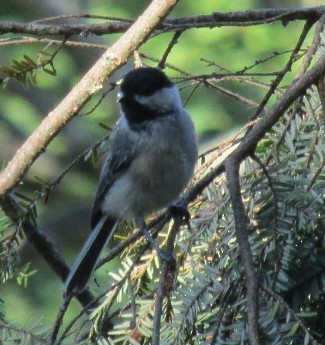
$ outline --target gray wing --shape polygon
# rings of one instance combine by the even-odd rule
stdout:
[[[118,179],[120,175],[127,171],[135,155],[137,147],[137,138],[136,140],[137,133],[130,132],[124,119],[122,118],[115,127],[111,137],[111,148],[102,170],[93,206],[90,225],[92,230],[94,228],[102,216],[101,205],[105,196],[114,182]]]

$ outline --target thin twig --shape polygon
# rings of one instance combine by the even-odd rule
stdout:
[[[34,198],[32,202],[31,202],[25,207],[21,211],[19,219],[22,220],[24,216],[27,216],[29,212],[33,209],[42,198],[44,198],[44,203],[46,203],[49,197],[51,192],[57,187],[68,172],[72,170],[73,167],[81,161],[85,159],[89,154],[95,150],[101,145],[110,137],[110,133],[96,142],[72,160],[73,161],[67,165],[64,169],[55,179],[48,183],[42,184],[41,188],[35,191],[36,196]]]
[[[274,299],[280,302],[290,314],[296,322],[297,322],[304,333],[309,336],[312,341],[311,345],[323,345],[317,341],[313,336],[311,332],[308,329],[308,328],[303,322],[297,315],[297,314],[281,296],[266,286],[260,284],[260,288],[266,292],[268,294]]]
[[[84,315],[89,313],[90,308],[94,308],[94,307],[98,306],[99,303],[104,294],[101,295],[93,300],[89,305],[84,307],[69,323],[64,330],[61,335],[57,340],[56,343],[57,345],[61,344],[68,335],[70,331],[76,322]],[[79,331],[80,331],[82,327],[79,327]]]
[[[178,43],[178,40],[181,35],[183,31],[179,30],[180,31],[176,31],[172,39],[162,57],[157,67],[161,69],[164,69],[166,66],[166,62],[169,55],[174,46]]]
[[[315,32],[312,43],[309,47],[305,55],[302,63],[296,76],[296,79],[300,78],[307,70],[312,60],[313,59],[321,41],[321,34],[323,31],[324,26],[325,22],[325,13],[319,20],[316,26]]]
[[[215,84],[216,82],[220,82],[227,79],[238,78],[238,76],[236,73],[222,74],[218,75],[214,74],[208,75],[200,75],[196,76],[189,73],[183,70],[177,69],[173,66],[167,63],[166,66],[179,72],[186,76],[187,78],[182,79],[182,81],[187,80],[195,81],[199,84],[203,85],[210,89],[214,89],[219,91],[224,94],[244,104],[245,104],[251,108],[255,108],[259,105],[257,103],[238,94]]]
[[[93,113],[98,107],[102,102],[106,96],[116,88],[117,84],[116,82],[111,82],[109,88],[102,93],[99,99],[93,107],[88,111],[84,113],[79,114],[80,117],[85,116],[86,116]]]
[[[308,185],[306,191],[309,192],[312,188],[314,184],[319,176],[323,171],[325,164],[325,160],[323,157],[323,161],[322,159],[321,163],[318,168],[315,172]]]
[[[240,71],[236,73],[246,75],[246,72],[258,66],[259,65],[274,59],[274,58],[285,54],[292,53],[292,50],[288,50],[279,52],[276,51],[274,52],[270,55],[260,59],[254,62],[256,63],[253,64],[245,67]]]
[[[305,75],[295,82],[284,92],[282,96],[269,110],[265,115],[265,116],[255,123],[250,132],[242,138],[240,145],[237,147],[231,155],[234,156],[245,158],[250,155],[250,153],[254,151],[256,146],[259,141],[272,126],[278,121],[281,116],[283,116],[287,108],[290,107],[297,98],[305,93],[308,88],[319,80],[325,73],[325,54],[322,54],[313,68],[309,71],[305,73]]]
[[[255,153],[251,155],[251,157],[259,166],[262,170],[268,182],[268,184],[271,190],[273,195],[274,211],[274,220],[275,224],[274,228],[275,232],[278,227],[278,207],[279,209],[278,202],[278,197],[277,192],[275,188],[271,177],[266,167],[257,155]],[[276,235],[276,233],[273,234]],[[276,247],[275,250],[277,250]]]
[[[88,14],[78,14],[76,15],[62,15],[49,17],[43,18],[29,22],[32,23],[43,23],[52,21],[56,21],[64,19],[98,19],[112,21],[117,21],[133,23],[133,21],[125,18],[113,16],[94,15]]]
[[[71,300],[72,296],[65,298],[64,297],[63,303],[62,303],[56,318],[50,337],[48,344],[49,345],[54,345],[56,341],[57,336],[61,325],[62,325],[64,315],[68,307]]]
[[[13,37],[4,39],[0,39],[0,47],[4,47],[20,45],[25,44],[42,44],[40,43],[55,44],[60,45],[62,42],[62,40],[44,38],[24,37],[26,36],[22,37]],[[68,46],[80,48],[89,48],[93,49],[108,50],[108,45],[90,43],[75,41],[67,40],[63,45]]]
[[[7,323],[9,322],[7,322],[1,318],[0,322],[0,326],[2,339],[6,339],[4,335],[6,329],[9,332],[12,340],[13,338],[12,332],[16,332],[20,334],[25,336],[22,339],[28,339],[30,343],[41,344],[47,345],[47,338],[44,336],[39,335],[27,330],[24,328],[15,326],[13,322]],[[19,341],[21,344],[21,339],[17,339],[17,343]],[[5,345],[4,344],[1,340],[0,345]]]
[[[133,234],[129,235],[124,241],[118,244],[112,248],[106,256],[100,259],[96,267],[97,268],[101,267],[101,266],[110,261],[122,252],[129,246],[134,243],[142,237],[143,237],[143,233],[140,229]],[[155,218],[147,225],[148,229],[153,229],[151,236],[154,240],[163,227],[171,218],[171,216],[168,211],[166,211]]]
[[[183,105],[184,105],[185,108],[188,104],[190,100],[194,94],[198,89],[201,84],[200,82],[198,83],[196,83],[196,84],[192,90],[191,91],[186,100],[185,100]]]
[[[269,90],[264,97],[262,101],[256,110],[253,119],[255,119],[260,116],[269,100],[283,79],[286,74],[290,71],[293,64],[296,59],[297,54],[298,54],[305,39],[309,31],[315,22],[311,21],[307,21],[305,24],[301,34],[298,41],[289,58],[289,59],[283,69],[279,73],[277,77],[274,80]]]

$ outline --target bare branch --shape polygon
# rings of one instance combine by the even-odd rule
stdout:
[[[19,181],[31,165],[44,150],[61,128],[69,122],[89,100],[96,92],[101,89],[106,79],[119,68],[126,63],[127,59],[139,45],[141,45],[155,28],[171,10],[178,0],[171,0],[167,1],[159,0],[153,0],[146,10],[122,37],[109,48],[81,80],[63,100],[42,122],[19,149],[3,171],[0,176],[0,197],[12,189]]]
[[[119,22],[87,25],[88,24],[41,24],[37,22],[25,23],[20,23],[9,21],[0,22],[0,34],[10,33],[19,34],[30,34],[42,36],[43,35],[50,35],[48,36],[61,35],[67,36],[76,35],[81,35],[85,36],[92,35],[103,35],[109,33],[120,33],[124,32],[129,29],[132,24],[127,21],[123,22]]]
[[[170,53],[172,49],[178,42],[178,40],[182,33],[182,31],[176,31],[164,54],[163,55],[160,62],[159,63],[157,67],[161,69],[163,69],[166,67],[166,63],[168,56]]]
[[[66,313],[67,309],[72,297],[70,295],[68,298],[64,298],[63,302],[60,307],[59,311],[57,315],[56,320],[53,327],[50,338],[50,342],[49,343],[50,345],[55,344],[60,327],[62,325],[64,314]]]
[[[299,8],[266,9],[250,10],[246,11],[228,12],[225,13],[221,12],[215,12],[209,15],[202,15],[177,19],[166,21],[174,29],[180,29],[204,27],[212,28],[210,27],[233,26],[248,26],[275,22],[280,21],[285,25],[294,20],[306,20],[317,21],[325,11],[324,5],[319,7]]]
[[[37,38],[25,36],[21,36],[23,37],[13,37],[4,39],[0,39],[0,47],[4,47],[20,45],[27,44],[33,44],[37,43],[42,44],[42,43],[53,44],[61,45],[63,40],[44,38]],[[108,45],[98,44],[83,42],[78,41],[66,40],[64,44],[66,46],[76,47],[81,48],[88,48],[95,49],[106,50],[108,49]]]
[[[165,21],[158,26],[155,33],[184,30],[196,28],[209,28],[227,26],[249,26],[276,22],[280,21],[285,25],[292,21],[299,20],[309,20],[315,22],[325,13],[325,6],[318,7],[296,8],[267,9],[263,9],[223,13],[221,12],[215,12],[211,14],[179,18]],[[129,29],[132,22],[128,19],[116,18],[114,22],[99,24],[40,24],[41,20],[28,23],[20,23],[9,21],[0,22],[0,34],[10,33],[29,34],[41,36],[44,35],[65,35],[69,36],[74,35],[100,35],[116,33],[122,33]],[[81,18],[85,18],[86,14],[82,16],[75,16]]]
[[[293,64],[296,58],[296,56],[300,50],[303,43],[307,35],[313,24],[313,22],[308,20],[305,24],[301,34],[297,43],[291,54],[289,59],[286,64],[282,70],[277,76],[273,82],[270,88],[263,99],[259,106],[256,110],[255,114],[253,118],[254,119],[262,115],[261,114],[261,113],[271,97],[283,79],[286,74],[290,71]]]
[[[321,41],[321,36],[320,36],[323,31],[324,26],[325,22],[325,13],[320,19],[316,27],[314,36],[313,41],[308,50],[305,56],[302,64],[297,74],[296,78],[300,78],[306,71],[310,64],[318,48]]]
[[[258,142],[266,133],[278,120],[284,113],[289,106],[300,96],[304,94],[306,90],[318,81],[325,73],[325,54],[323,54],[313,68],[304,75],[298,80],[295,81],[283,94],[277,103],[275,103],[260,121],[256,122],[249,134],[244,137],[239,145],[231,155],[241,159],[245,158],[253,152]]]
[[[110,21],[125,22],[129,22],[131,25],[133,22],[133,20],[129,20],[121,17],[113,16],[94,15],[88,14],[79,14],[75,15],[61,15],[57,16],[47,17],[32,21],[31,23],[43,23],[47,22],[60,20],[65,19],[79,19],[83,18],[100,19]]]
[[[258,327],[258,279],[254,264],[253,257],[249,242],[247,223],[247,219],[241,195],[239,171],[239,161],[232,158],[226,159],[225,167],[228,183],[228,187],[234,215],[236,234],[241,260],[245,271],[246,281],[246,288],[248,335],[251,345],[261,345]]]

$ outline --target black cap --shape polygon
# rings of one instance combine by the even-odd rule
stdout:
[[[121,91],[125,97],[131,97],[136,94],[137,95],[149,96],[161,89],[165,87],[169,87],[173,85],[173,84],[170,80],[162,71],[157,68],[147,67],[142,67],[133,70],[126,75],[123,79],[121,86]]]

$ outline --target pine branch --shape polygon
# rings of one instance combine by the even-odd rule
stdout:
[[[43,232],[39,229],[35,223],[31,221],[27,216],[22,221],[21,226],[29,242],[34,246],[37,251],[44,259],[62,281],[63,283],[69,274],[69,268],[56,248],[48,239]],[[1,205],[4,211],[11,220],[15,224],[20,215],[24,213],[22,209],[11,196],[7,195],[1,200]],[[84,307],[91,305],[95,298],[88,290],[86,290],[77,296],[77,298]]]

